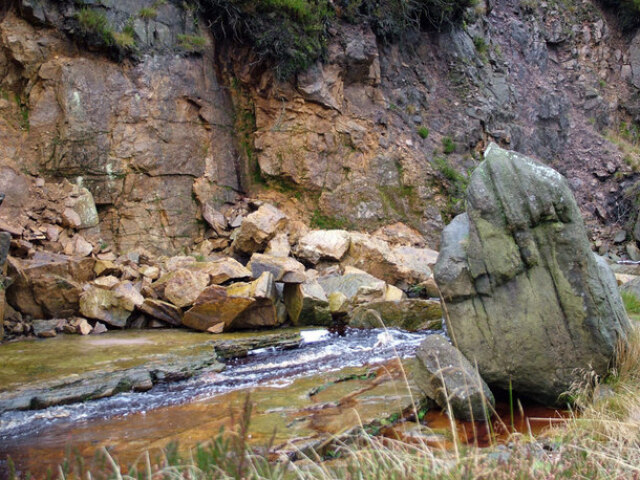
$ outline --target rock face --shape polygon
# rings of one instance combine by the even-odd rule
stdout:
[[[494,397],[486,384],[469,361],[441,335],[435,334],[427,337],[417,349],[416,354],[421,363],[423,368],[414,375],[413,379],[420,389],[430,398],[434,399],[440,407],[446,410],[450,407],[455,418],[467,421],[485,419],[490,407],[494,406]]]
[[[0,232],[0,340],[2,340],[4,335],[4,322],[5,300],[5,289],[6,291],[5,278],[6,269],[5,265],[11,239],[10,233],[4,232]]]
[[[484,162],[473,173],[467,195],[467,213],[456,218],[443,232],[440,254],[435,269],[436,280],[447,303],[450,320],[448,327],[454,343],[470,361],[476,362],[482,376],[489,384],[507,388],[511,379],[515,390],[549,402],[555,402],[580,375],[576,369],[592,369],[599,375],[604,375],[615,358],[617,342],[624,340],[630,325],[617,290],[615,278],[604,261],[591,252],[580,212],[564,177],[552,169],[516,153],[504,150],[493,144],[486,149]]]

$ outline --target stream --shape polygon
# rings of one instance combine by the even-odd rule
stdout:
[[[234,411],[239,412],[248,391],[255,405],[252,420],[252,436],[254,440],[266,439],[276,431],[276,442],[317,438],[318,434],[333,434],[359,421],[392,413],[409,405],[411,396],[405,381],[396,374],[389,375],[389,382],[378,382],[370,388],[366,387],[367,377],[372,378],[371,370],[386,365],[394,359],[410,357],[427,333],[411,333],[394,330],[349,330],[343,335],[317,329],[301,331],[303,341],[299,348],[290,350],[262,349],[252,351],[247,357],[228,361],[224,372],[204,374],[186,381],[158,385],[144,393],[123,393],[109,398],[33,411],[11,411],[0,415],[0,471],[6,471],[6,459],[9,455],[19,471],[44,472],[46,468],[54,468],[63,458],[66,450],[87,458],[100,446],[109,446],[124,463],[132,461],[144,450],[164,446],[171,440],[178,440],[182,446],[192,446],[215,435],[221,426],[228,426]],[[358,408],[350,407],[341,411],[338,399],[363,390],[358,398]],[[357,411],[354,419],[346,410]],[[325,409],[324,419],[317,413]]]

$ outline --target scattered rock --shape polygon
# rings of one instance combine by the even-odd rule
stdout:
[[[91,333],[92,334],[96,335],[106,333],[108,330],[106,326],[102,323],[100,322],[96,322]]]
[[[343,230],[316,230],[310,232],[299,239],[297,247],[295,252],[297,257],[315,265],[321,260],[340,261],[344,257],[350,246],[350,237],[349,233]]]
[[[457,217],[443,231],[440,253],[434,275],[449,309],[448,330],[456,346],[472,361],[477,362],[480,373],[489,384],[508,389],[511,381],[514,390],[548,403],[556,403],[560,395],[569,390],[584,369],[592,370],[599,375],[605,375],[615,356],[620,341],[625,341],[630,325],[617,290],[615,279],[605,261],[592,253],[580,213],[566,181],[559,173],[526,157],[491,144],[485,153],[485,161],[473,172],[467,193],[467,213]]]
[[[84,187],[73,186],[71,193],[65,202],[66,207],[63,213],[63,219],[68,227],[78,229],[85,229],[98,226],[99,219],[95,203],[91,192]]]
[[[275,257],[288,257],[291,252],[291,247],[288,238],[288,233],[282,232],[277,234],[270,240],[266,249],[265,254]]]
[[[263,254],[256,253],[252,255],[250,262],[246,266],[251,270],[253,278],[257,278],[265,272],[270,272],[274,277],[275,281],[286,283],[294,283],[298,284],[306,281],[305,268],[301,263],[294,259],[289,257],[279,257]]]
[[[183,322],[183,318],[182,311],[174,305],[156,299],[146,298],[143,303],[137,308],[147,315],[153,318],[174,326],[180,326]]]
[[[34,318],[66,318],[78,315],[79,311],[79,299],[82,292],[82,284],[89,281],[93,278],[94,259],[88,258],[80,258],[41,252],[36,252],[33,258],[28,260],[22,260],[11,258],[9,264],[9,274],[15,281],[7,291],[7,299],[17,310]]]
[[[210,282],[214,284],[222,284],[232,280],[243,280],[251,277],[251,271],[232,258],[226,257],[221,259],[208,262],[204,262],[195,264],[190,268],[201,271],[208,274],[211,277]]]
[[[169,279],[165,282],[164,297],[173,304],[179,307],[184,307],[192,305],[203,290],[208,286],[210,278],[208,274],[201,271],[194,271],[183,268],[171,273]]]
[[[259,209],[244,218],[239,228],[235,239],[232,245],[235,251],[246,254],[251,254],[264,248],[269,240],[274,236],[276,232],[283,229],[287,221],[286,215],[275,207],[269,204],[263,204]]]
[[[124,328],[130,315],[132,310],[125,308],[116,292],[93,286],[89,286],[82,294],[79,301],[80,309],[80,313],[84,316],[93,319],[101,320],[110,325],[115,327]]]
[[[227,294],[226,288],[216,285],[212,285],[204,290],[196,300],[193,307],[186,312],[182,321],[185,326],[198,330],[205,331],[212,333],[219,333],[230,329],[233,322],[239,315],[253,303],[253,298],[231,297]]]
[[[58,332],[63,330],[65,323],[65,319],[52,319],[50,320],[33,320],[32,325],[34,335],[42,338],[46,338],[55,337]]]
[[[322,287],[317,281],[299,284],[285,284],[284,289],[284,302],[290,319],[293,325],[330,325],[332,321],[332,317],[329,307],[329,302]]]
[[[438,334],[430,335],[421,343],[415,354],[425,369],[415,372],[413,380],[427,397],[434,399],[446,412],[450,408],[453,415],[456,419],[467,421],[480,421],[485,420],[488,413],[495,403],[493,395],[479,374],[461,352],[450,344],[444,336]]]

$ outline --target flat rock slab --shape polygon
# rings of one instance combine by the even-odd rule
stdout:
[[[150,389],[155,383],[182,380],[204,372],[221,371],[225,366],[218,359],[245,356],[250,350],[269,347],[294,348],[300,344],[302,338],[296,330],[284,330],[274,333],[221,334],[212,339],[210,334],[172,330],[157,330],[140,332],[113,332],[97,337],[89,336],[85,337],[61,335],[53,339],[43,340],[30,340],[0,345],[0,411],[35,409],[106,397],[125,391],[142,391]]]

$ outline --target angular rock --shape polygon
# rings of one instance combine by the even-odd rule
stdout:
[[[157,319],[174,326],[180,326],[183,321],[182,311],[177,307],[169,303],[154,299],[146,298],[143,303],[137,308],[147,315],[155,319]]]
[[[372,276],[365,272],[348,266],[344,274],[340,276],[336,275],[332,275],[322,276],[318,278],[318,282],[322,287],[325,293],[328,297],[337,292],[344,294],[350,304],[354,305],[374,301],[384,300],[387,289],[385,282]]]
[[[258,278],[264,272],[269,272],[274,276],[274,280],[279,282],[300,284],[306,280],[305,271],[305,267],[301,263],[294,259],[289,257],[280,257],[256,253],[252,255],[250,262],[247,264],[247,268],[250,269],[254,278]]]
[[[270,272],[263,272],[259,278],[252,282],[247,284],[235,284],[227,287],[227,293],[230,297],[241,298],[252,298],[254,301],[232,322],[232,328],[239,329],[270,327],[276,326],[280,323],[280,319],[277,314],[276,305],[278,298],[274,277]]]
[[[140,274],[141,274],[145,277],[151,280],[155,280],[159,278],[160,274],[160,270],[157,266],[142,265],[139,269]]]
[[[320,260],[340,261],[344,256],[348,250],[350,245],[350,237],[349,233],[343,230],[316,230],[310,232],[299,239],[295,254],[299,258],[316,265]]]
[[[79,311],[79,299],[82,292],[81,284],[90,281],[93,277],[94,260],[90,258],[79,258],[62,255],[41,252],[37,252],[31,260],[10,259],[9,274],[15,281],[7,291],[7,299],[17,310],[34,318],[67,318],[77,315]]]
[[[179,307],[184,307],[192,305],[203,290],[208,286],[210,278],[208,274],[201,271],[192,271],[189,269],[180,269],[171,273],[169,279],[165,282],[164,297],[173,304]]]
[[[442,328],[442,318],[443,314],[440,302],[436,300],[414,299],[408,299],[399,301],[381,301],[365,304],[354,308],[350,315],[349,326],[356,328],[371,328],[394,327],[409,331],[430,330],[438,330]]]
[[[285,284],[284,289],[284,302],[290,319],[293,325],[319,325],[326,326],[332,324],[332,317],[329,308],[329,302],[320,284],[316,282],[310,282],[299,284]]]
[[[287,233],[282,232],[277,234],[270,240],[264,254],[270,255],[276,257],[288,257],[291,252],[291,246],[289,242]]]
[[[37,337],[48,338],[55,337],[60,330],[61,332],[65,324],[65,320],[61,319],[53,319],[49,320],[35,320],[32,322],[33,332]]]
[[[72,192],[65,202],[66,208],[63,213],[63,218],[70,227],[77,229],[85,229],[98,226],[99,219],[95,203],[91,192],[83,187],[73,186]]]
[[[132,312],[137,307],[141,306],[144,302],[144,298],[137,288],[129,281],[120,282],[113,290],[121,306],[125,309]]]
[[[219,333],[230,329],[233,321],[245,310],[255,302],[252,298],[236,297],[230,297],[224,287],[213,285],[204,290],[196,300],[193,307],[186,312],[182,321],[185,326],[198,330],[205,331],[212,333]]]
[[[420,360],[422,368],[414,372],[413,380],[426,396],[435,400],[442,409],[446,410],[450,409],[456,419],[467,421],[480,421],[485,419],[495,403],[493,395],[486,384],[472,365],[459,350],[452,346],[444,336],[437,334],[429,336],[421,343],[416,352],[416,356]]]
[[[343,293],[339,291],[335,291],[327,295],[329,305],[329,309],[332,314],[345,314],[350,310],[350,305],[348,297]]]
[[[552,169],[523,156],[491,144],[485,154],[485,160],[473,173],[467,193],[467,213],[456,218],[443,232],[435,278],[447,303],[450,321],[447,327],[454,344],[472,361],[477,363],[480,373],[487,383],[507,389],[511,380],[514,390],[552,404],[578,380],[580,370],[588,369],[604,376],[616,355],[618,343],[625,340],[630,327],[613,275],[604,260],[592,254],[580,213],[566,180]]]
[[[110,325],[121,328],[125,327],[127,320],[131,314],[131,310],[124,308],[121,301],[116,292],[93,286],[89,286],[82,294],[79,300],[80,312],[83,316],[97,320],[101,320]]]
[[[106,275],[108,276],[103,276],[98,278],[93,281],[93,285],[109,290],[116,286],[121,281],[117,277],[110,275]]]
[[[342,263],[346,265],[351,265],[385,281],[390,284],[400,286],[404,288],[427,280],[431,275],[430,265],[434,264],[438,253],[429,249],[423,249],[405,246],[391,247],[385,242],[368,235],[360,233],[350,233],[350,247],[347,254]]]
[[[240,253],[249,254],[262,250],[277,231],[283,229],[287,221],[286,215],[275,207],[269,204],[264,204],[256,211],[248,215],[243,219],[233,244],[234,250]]]
[[[385,301],[398,301],[403,300],[407,298],[407,296],[404,291],[392,285],[386,285],[386,288],[384,298]]]
[[[208,262],[199,262],[188,268],[206,273],[211,277],[210,282],[214,284],[221,284],[233,280],[243,280],[251,277],[251,271],[246,268],[240,263],[232,258],[226,257],[221,259]]]

